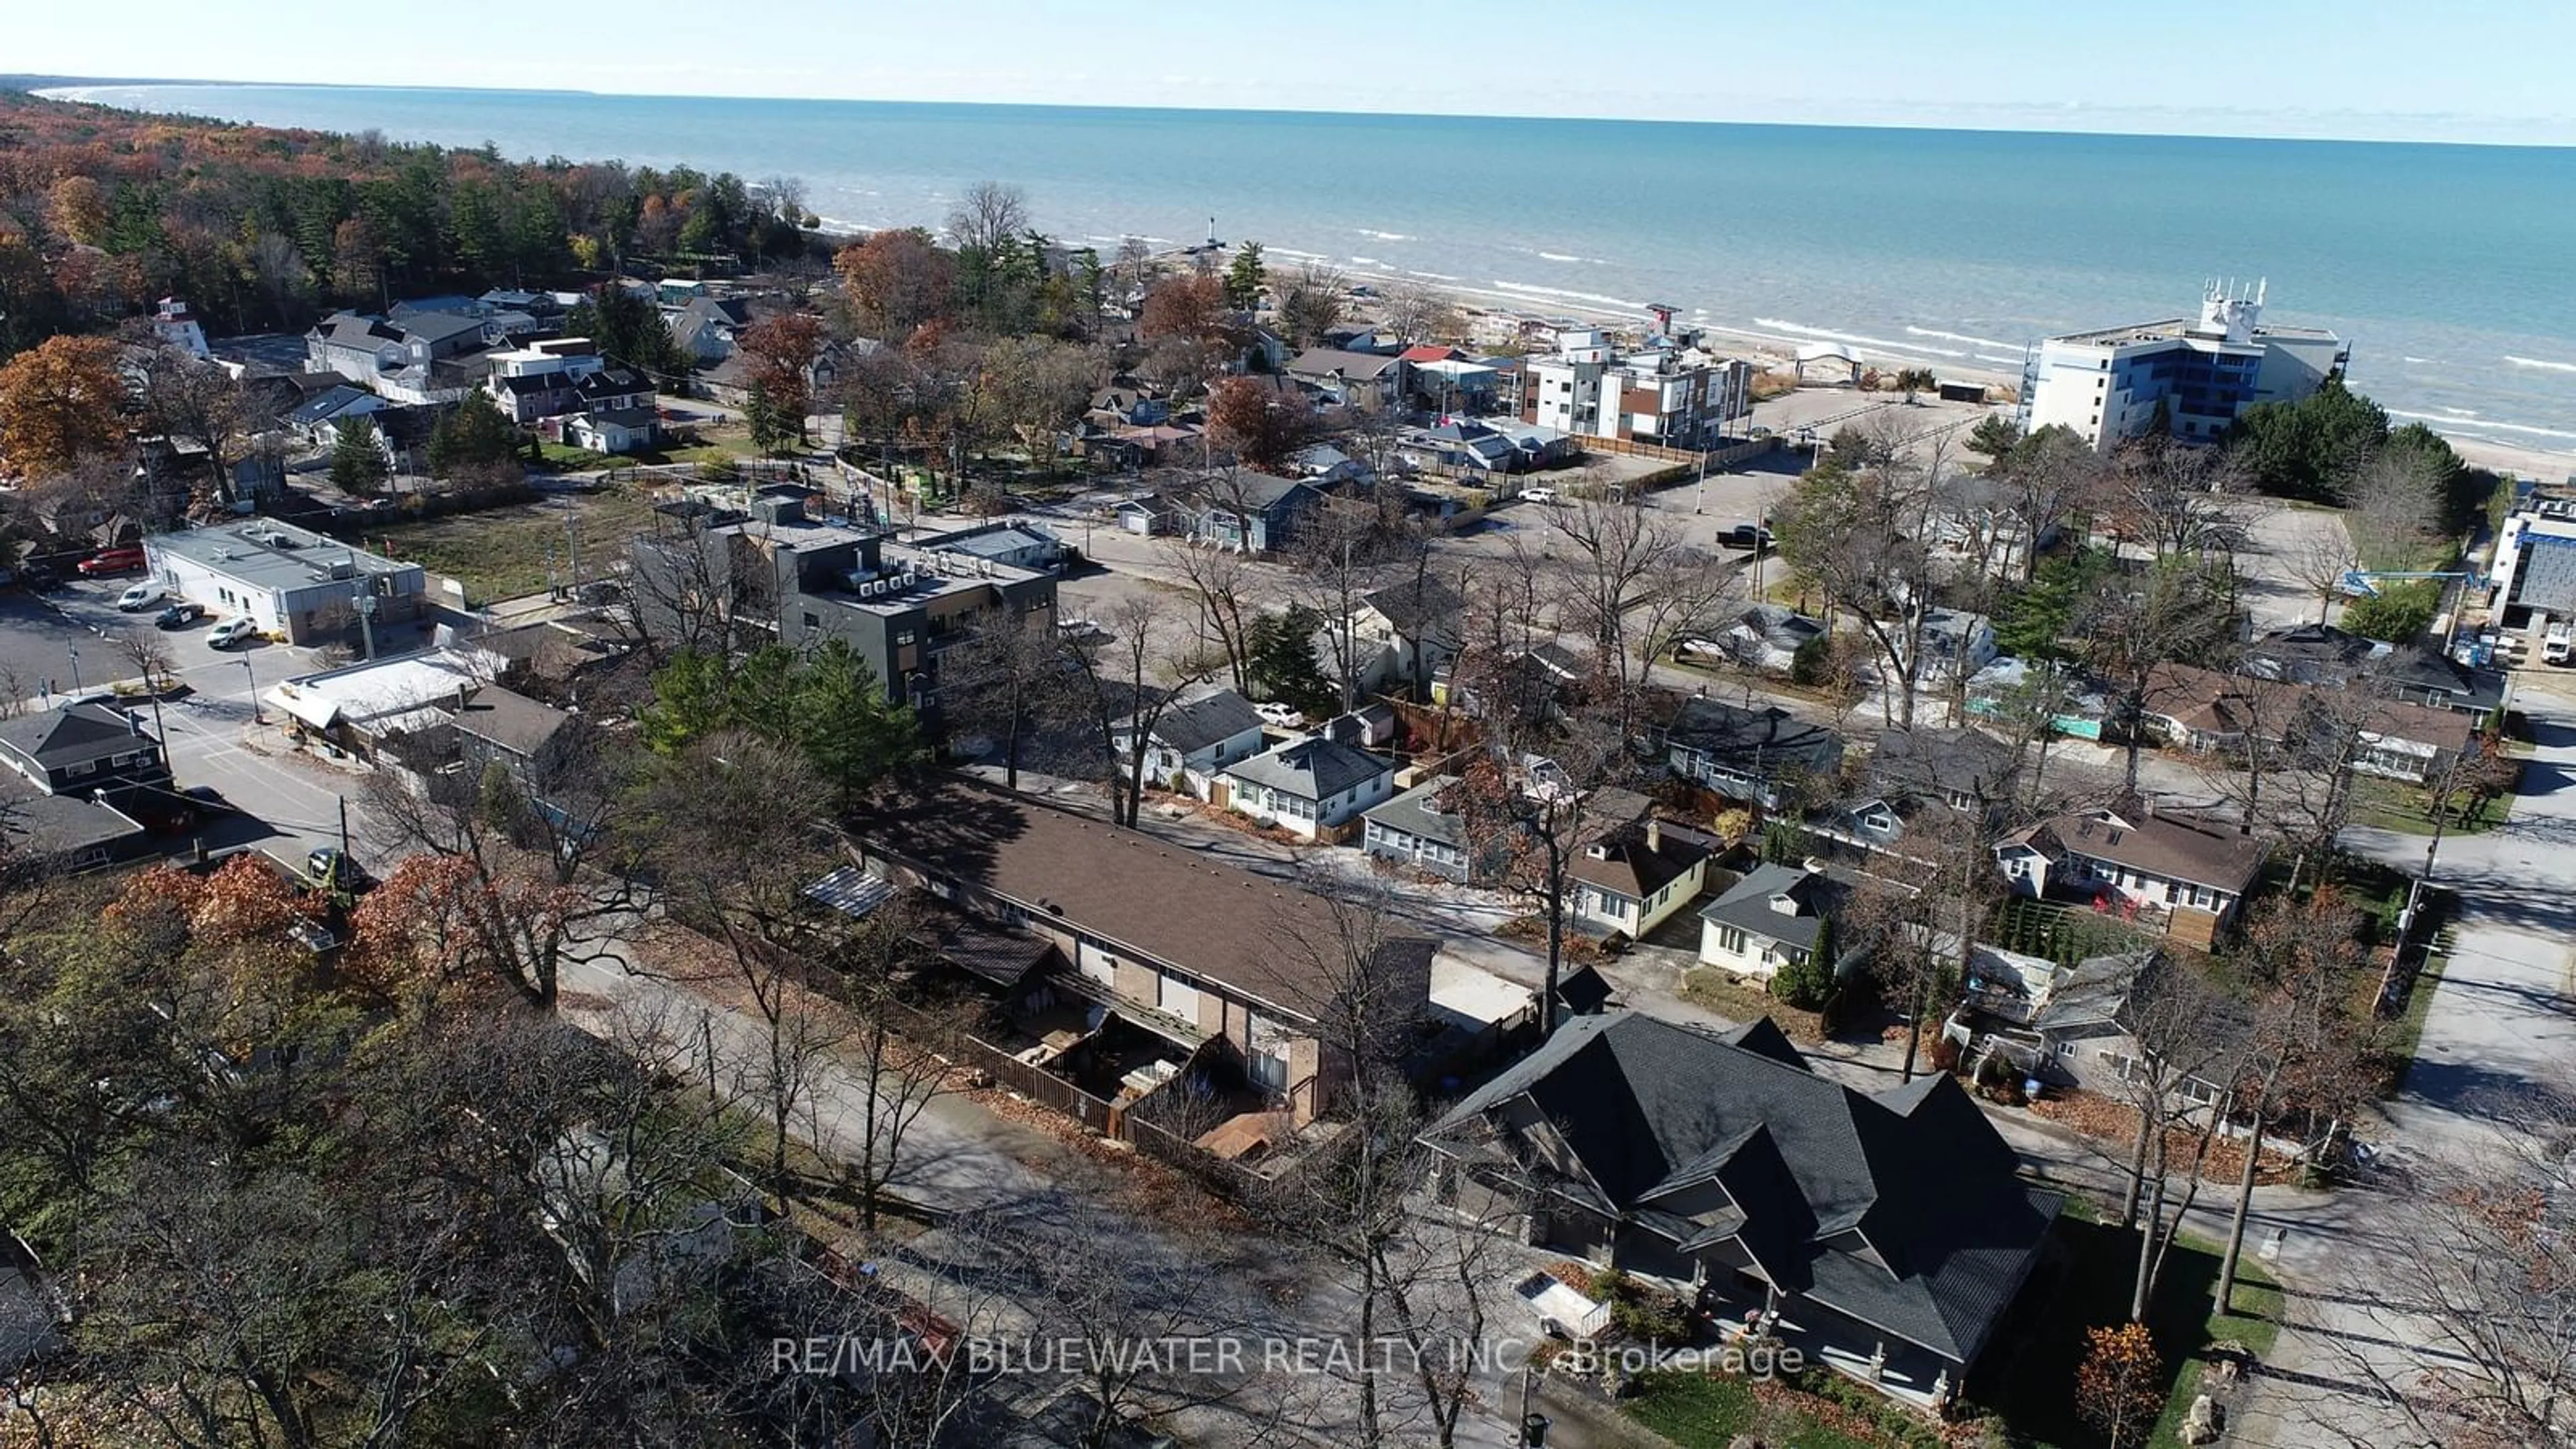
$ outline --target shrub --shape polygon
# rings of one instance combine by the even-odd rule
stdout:
[[[1932,1069],[1945,1074],[1955,1074],[1958,1070],[1962,1055],[1960,1045],[1946,1035],[1933,1040],[1928,1050],[1927,1059]]]
[[[1812,1011],[1821,1009],[1832,990],[1832,971],[1820,958],[1819,953],[1811,952],[1805,957],[1783,964],[1771,978],[1768,989],[1772,996],[1795,1008]]]
[[[1821,687],[1830,681],[1833,673],[1834,655],[1834,642],[1831,636],[1819,634],[1802,642],[1794,652],[1790,669],[1790,678],[1793,683],[1807,687]]]

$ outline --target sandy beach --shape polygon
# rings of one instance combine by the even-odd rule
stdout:
[[[1436,291],[1470,314],[1573,319],[1611,329],[1639,329],[1649,320],[1631,309],[1609,307],[1559,295],[1525,296],[1509,291],[1427,279],[1400,271],[1350,267],[1340,268],[1351,281],[1381,291],[1395,287],[1424,287]],[[2576,479],[2576,453],[2517,447],[2450,433],[2434,423],[2435,431],[2444,433],[2464,461],[2473,466],[2519,477],[2547,480]],[[1799,341],[1779,335],[1694,321],[1689,324],[1719,343],[1764,366],[1786,368],[1794,359]],[[2019,370],[1986,364],[1945,361],[1932,367],[1941,378],[2017,388]],[[1843,342],[1865,367],[1885,371],[1928,365],[1922,357],[1877,353],[1864,344]]]

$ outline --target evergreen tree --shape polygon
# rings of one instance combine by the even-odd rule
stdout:
[[[1246,241],[1238,250],[1224,282],[1229,306],[1240,311],[1249,311],[1257,307],[1266,278],[1262,246],[1257,242]]]
[[[794,440],[794,432],[773,400],[766,383],[755,380],[750,387],[743,411],[743,417],[754,449],[763,454],[774,454],[784,451]]]
[[[336,424],[336,438],[331,457],[329,475],[333,485],[352,495],[365,496],[374,494],[382,487],[389,473],[389,466],[383,451],[379,431],[371,417],[359,416],[342,420]]]
[[[1311,715],[1331,713],[1339,693],[1325,674],[1315,650],[1315,639],[1323,624],[1320,613],[1301,605],[1257,619],[1247,632],[1247,679],[1256,695],[1288,704]]]
[[[889,700],[874,670],[842,639],[830,639],[799,670],[792,704],[795,738],[819,776],[834,792],[836,806],[846,811],[867,787],[895,770],[918,762],[926,754],[918,719],[910,707]]]
[[[525,436],[485,393],[474,391],[457,408],[441,416],[433,428],[429,451],[432,471],[443,477],[469,471],[516,467]]]

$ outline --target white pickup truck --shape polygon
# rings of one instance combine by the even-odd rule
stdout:
[[[1597,1303],[1547,1272],[1535,1272],[1518,1284],[1515,1292],[1527,1304],[1546,1332],[1580,1342],[1592,1339],[1609,1327],[1611,1314],[1608,1305]]]
[[[2571,663],[2571,650],[2576,648],[2576,630],[2571,630],[2571,621],[2558,620],[2550,623],[2544,639],[2543,659],[2548,665],[2561,666]]]

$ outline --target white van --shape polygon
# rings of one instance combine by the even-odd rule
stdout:
[[[2556,666],[2567,665],[2571,659],[2571,649],[2576,647],[2576,637],[2571,637],[2571,621],[2558,620],[2549,625],[2544,641],[2543,658],[2545,663]]]
[[[114,607],[123,612],[138,612],[161,603],[165,596],[165,589],[159,583],[145,582],[132,585],[120,594]]]

